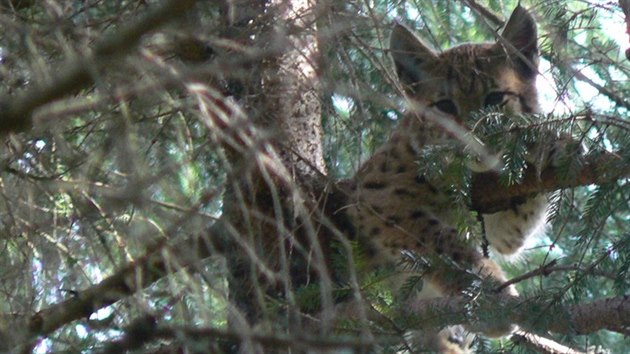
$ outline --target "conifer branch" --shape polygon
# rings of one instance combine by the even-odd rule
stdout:
[[[622,296],[597,300],[589,303],[573,304],[565,304],[538,298],[508,297],[500,295],[486,293],[481,295],[473,300],[460,296],[418,300],[413,298],[405,307],[405,314],[421,319],[433,318],[440,323],[430,323],[444,326],[462,324],[474,328],[482,328],[487,325],[481,319],[491,315],[496,326],[515,324],[524,330],[538,333],[549,331],[560,334],[576,334],[580,335],[592,333],[605,329],[626,335],[630,327],[630,296]]]
[[[555,167],[548,167],[539,175],[534,168],[527,169],[523,183],[507,186],[501,182],[498,175],[492,172],[476,174],[473,178],[471,191],[472,209],[484,213],[492,213],[511,208],[514,202],[538,193],[555,191],[566,188],[571,188],[593,184],[603,184],[610,183],[630,175],[630,165],[625,162],[623,158],[611,153],[593,154],[585,156],[583,165],[569,176],[565,171]]]
[[[509,280],[497,287],[496,291],[501,291],[509,286],[537,276],[548,276],[552,273],[557,272],[586,272],[589,274],[605,277],[612,280],[615,280],[615,275],[607,273],[602,271],[596,270],[591,267],[585,269],[575,265],[557,265],[559,259],[554,259],[549,262],[533,270]]]

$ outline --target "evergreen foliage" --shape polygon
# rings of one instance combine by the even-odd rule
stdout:
[[[369,344],[374,352],[395,352],[404,348],[405,333],[425,319],[410,318],[401,305],[424,287],[424,272],[433,260],[406,253],[404,264],[370,271],[370,250],[335,233],[324,251],[327,265],[312,264],[295,278],[286,262],[296,258],[317,259],[316,251],[306,250],[300,232],[318,229],[301,218],[300,210],[273,203],[307,199],[304,194],[285,192],[295,185],[283,182],[281,174],[264,176],[276,193],[290,195],[257,204],[251,200],[268,197],[258,188],[247,189],[243,171],[263,163],[259,152],[285,143],[259,89],[268,85],[263,72],[288,45],[275,35],[301,33],[301,25],[284,26],[273,21],[272,10],[256,12],[262,1],[197,1],[193,9],[141,37],[137,48],[90,61],[90,85],[78,87],[50,104],[34,106],[33,122],[26,130],[9,132],[9,122],[0,120],[2,133],[0,192],[0,338],[0,351],[18,348],[35,352],[106,352],[113,344],[146,353],[207,346],[191,329],[228,330],[229,319],[239,323],[250,332],[234,333],[216,352],[230,352],[232,342],[251,342],[255,331],[269,336],[259,342],[284,349],[292,343],[304,351],[326,345],[343,354]],[[519,262],[504,264],[511,279],[555,262],[549,271],[516,283],[521,295],[550,305],[531,313],[630,293],[630,66],[622,53],[628,46],[623,14],[616,2],[562,0],[550,1],[531,0],[519,2],[537,15],[542,56],[540,86],[544,113],[539,115],[507,115],[495,110],[480,111],[470,134],[501,160],[500,182],[507,186],[522,182],[528,165],[543,173],[545,156],[530,155],[566,135],[577,142],[553,158],[561,182],[576,181],[590,156],[616,155],[619,159],[598,165],[596,176],[617,176],[610,182],[558,190],[548,233]],[[406,105],[397,88],[387,48],[391,25],[396,20],[413,28],[434,48],[444,48],[461,42],[491,41],[500,26],[480,10],[505,17],[519,1],[436,1],[321,1],[322,13],[316,20],[320,48],[319,83],[326,179],[336,183],[350,176],[388,137],[403,115]],[[0,3],[0,114],[6,114],[9,103],[50,83],[83,58],[92,58],[95,41],[118,33],[164,1],[11,1]],[[163,250],[166,277],[143,284],[131,296],[119,287],[114,291],[125,295],[122,300],[86,309],[83,318],[27,341],[24,336],[38,311],[72,298],[131,264],[139,264],[154,244],[176,244],[208,230],[226,215],[240,210],[244,216],[236,224],[249,233],[226,231],[232,238],[224,254],[244,253],[230,262],[217,256],[183,264],[175,251]],[[417,169],[443,190],[450,190],[454,208],[460,211],[457,229],[473,243],[481,243],[482,231],[475,212],[470,212],[472,174],[468,165],[477,158],[456,142],[423,149]],[[630,352],[627,326],[584,335],[541,333],[553,340],[581,350],[597,345],[614,353]],[[213,87],[246,112],[248,118],[222,130],[198,113],[212,101],[197,85]],[[261,310],[259,324],[234,314],[239,304],[226,284],[237,277],[254,279],[249,304]],[[330,325],[317,322],[337,309],[329,303],[356,298],[358,292],[370,307],[370,316],[357,311]],[[127,346],[130,324],[148,314],[157,317],[161,335]],[[225,148],[221,134],[247,129],[251,122],[261,125],[249,151]],[[527,351],[513,342],[478,337],[473,348],[480,353],[518,353]],[[393,294],[389,285],[402,269],[409,273],[399,294]],[[267,253],[264,242],[252,235],[273,235],[280,245]],[[485,291],[484,284],[473,284],[470,295]],[[208,244],[199,243],[190,248],[189,257]],[[234,11],[253,12],[233,21]],[[318,265],[330,273],[326,283]],[[435,318],[450,316],[436,310]],[[318,207],[306,214],[318,215]]]

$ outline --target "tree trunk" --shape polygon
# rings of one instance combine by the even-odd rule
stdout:
[[[268,295],[281,293],[289,305],[288,322],[300,323],[300,317],[292,311],[296,308],[293,296],[296,286],[306,284],[313,276],[323,280],[322,295],[329,296],[330,283],[322,249],[311,217],[312,211],[318,203],[314,190],[308,190],[309,183],[327,172],[323,159],[321,113],[317,72],[318,54],[315,5],[313,0],[277,0],[267,3],[263,16],[267,17],[266,24],[274,24],[264,32],[266,48],[272,55],[257,64],[258,77],[250,78],[245,91],[251,92],[248,98],[246,115],[231,134],[239,135],[243,145],[230,153],[234,167],[224,206],[224,218],[233,228],[233,257],[228,256],[231,272],[231,294],[240,311],[231,315],[232,326],[242,332],[252,323],[265,327],[275,323],[277,314],[266,312]],[[245,350],[255,350],[245,340]],[[333,306],[329,298],[328,307]]]

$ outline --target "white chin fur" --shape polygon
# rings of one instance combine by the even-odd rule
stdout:
[[[516,260],[522,250],[533,246],[546,232],[547,211],[549,203],[546,195],[541,194],[527,200],[526,202],[512,209],[492,214],[484,215],[484,221],[487,240],[495,251],[503,256],[508,260],[515,258]]]

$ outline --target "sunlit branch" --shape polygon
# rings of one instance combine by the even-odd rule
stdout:
[[[559,190],[565,188],[571,188],[593,184],[603,184],[610,183],[630,175],[630,166],[618,156],[610,153],[603,153],[584,156],[584,162],[580,168],[572,172],[571,176],[567,176],[566,172],[554,167],[547,168],[539,175],[533,168],[527,171],[522,183],[507,186],[501,182],[498,175],[493,173],[486,173],[478,174],[473,177],[471,192],[472,208],[477,211],[484,213],[491,213],[512,208],[515,199],[522,198],[538,193]]]

